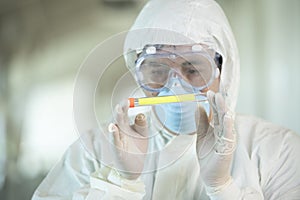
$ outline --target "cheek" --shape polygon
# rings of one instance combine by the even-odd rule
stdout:
[[[219,91],[220,79],[221,78],[216,78],[209,87],[202,90],[200,91],[205,93],[210,90],[216,93],[217,92]]]
[[[220,78],[216,78],[218,79],[214,79],[216,80],[213,82],[209,88],[211,90],[216,93],[217,92],[219,91],[220,82]]]

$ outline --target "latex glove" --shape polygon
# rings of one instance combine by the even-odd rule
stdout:
[[[198,133],[197,140],[197,149],[198,157],[200,165],[200,175],[204,182],[206,189],[209,193],[213,193],[223,189],[225,187],[230,184],[232,180],[231,175],[231,166],[234,152],[236,144],[236,137],[234,131],[234,123],[233,118],[225,104],[225,100],[221,93],[215,93],[211,91],[208,91],[207,95],[210,105],[212,109],[213,119],[213,123],[214,127],[210,126],[208,118],[203,108],[199,106],[198,112],[196,116],[198,126],[197,133]]]
[[[120,174],[124,177],[128,179],[136,179],[141,173],[143,169],[144,165],[145,156],[147,151],[148,145],[148,141],[147,137],[148,135],[148,131],[147,120],[144,114],[139,114],[135,117],[135,121],[133,125],[130,124],[127,112],[128,112],[128,105],[127,103],[122,106],[118,104],[115,109],[115,122],[111,123],[108,128],[113,137],[114,149],[113,147],[114,152],[113,156],[114,158],[114,162]]]

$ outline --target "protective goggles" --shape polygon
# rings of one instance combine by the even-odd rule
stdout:
[[[200,44],[195,44],[193,45],[146,45],[136,61],[136,78],[141,87],[149,91],[155,92],[159,92],[166,88],[170,88],[174,78],[178,79],[184,88],[191,88],[195,91],[200,91],[209,86],[220,73],[220,67],[222,60],[221,55],[212,49]]]

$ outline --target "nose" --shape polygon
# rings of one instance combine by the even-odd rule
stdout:
[[[177,71],[173,69],[173,72],[172,77],[178,79],[183,79],[183,77],[180,72]]]
[[[182,79],[182,78],[181,74],[173,69],[172,70],[170,78],[173,80],[172,86],[179,86],[180,84],[180,80],[178,79]],[[170,79],[169,80],[170,82]]]

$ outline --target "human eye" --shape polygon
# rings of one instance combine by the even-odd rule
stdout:
[[[161,76],[167,75],[165,74],[168,74],[168,70],[162,69],[154,69],[150,72],[154,75]]]
[[[195,74],[194,75],[199,73],[198,70],[197,70],[194,68],[189,68],[187,71],[187,73],[191,74]]]
[[[160,70],[153,70],[150,72],[154,75],[162,75],[163,72]]]
[[[188,75],[192,75],[194,76],[199,74],[199,70],[191,64],[188,66],[186,64],[186,66],[182,68],[182,70],[183,74]]]

